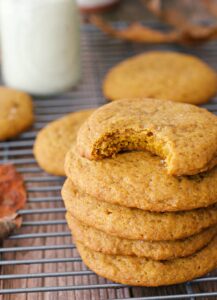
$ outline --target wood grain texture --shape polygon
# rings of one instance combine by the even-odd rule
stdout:
[[[210,282],[208,283],[193,284],[189,286],[183,284],[169,287],[151,288],[139,288],[99,289],[95,290],[91,289],[70,291],[62,291],[42,293],[17,294],[11,295],[0,296],[0,300],[42,300],[73,299],[78,300],[123,299],[131,297],[145,297],[152,296],[157,297],[163,295],[185,294],[188,292],[200,293],[216,291],[216,282]],[[54,286],[58,287],[65,286],[70,286],[91,285],[108,283],[108,281],[96,275],[87,275],[83,276],[65,276],[25,279],[5,280],[1,282],[1,289],[26,288],[45,287]],[[31,264],[29,265],[25,263],[21,265],[10,265],[1,268],[1,275],[12,274],[23,274],[63,272],[67,272],[87,270],[82,262],[67,262],[61,263]],[[3,255],[3,260],[27,260],[65,258],[80,257],[76,249],[71,249],[35,251],[24,251],[7,253]],[[36,246],[67,245],[72,245],[72,240],[70,234],[67,236],[49,237],[43,238],[8,240],[4,242],[4,247],[18,247],[27,246],[32,247]],[[54,233],[69,232],[67,225],[57,225],[39,226],[28,226],[22,227],[18,234],[35,233]],[[48,213],[44,214],[29,214],[24,217],[24,222],[31,222],[36,221],[39,225],[41,221],[64,220],[64,213]],[[45,203],[28,203],[26,209],[63,208],[63,202],[61,201],[53,201]],[[47,192],[30,192],[28,196],[32,199],[43,197],[60,197],[60,192]],[[46,187],[50,186],[45,177],[44,182],[40,183],[32,183],[27,185],[29,189],[36,187]],[[31,177],[42,177],[46,174],[40,173],[36,175],[32,174]],[[51,184],[54,186],[62,185],[62,181]],[[28,178],[31,174],[24,176]],[[212,276],[217,274],[215,271]]]
[[[67,299],[85,300],[92,299],[104,299],[125,298],[130,296],[127,288],[116,289],[110,288],[112,289],[104,289],[76,291],[63,291],[42,293],[20,294],[0,296],[1,300],[21,300],[32,299],[30,300]],[[108,283],[106,280],[95,275],[89,275],[87,276],[75,276],[61,277],[61,276],[54,278],[50,277],[33,279],[27,279],[5,280],[1,282],[1,288],[4,289],[25,288],[46,287],[54,286],[59,287],[64,286],[91,285]],[[26,265],[28,264],[6,266],[1,268],[1,274],[23,274],[63,272],[67,272],[87,270],[83,263],[79,262],[66,262],[62,263],[56,263],[36,264]],[[64,258],[79,257],[76,249],[65,249],[63,250],[25,251],[10,253],[2,255],[4,260],[28,260]],[[45,245],[68,245],[72,244],[72,240],[71,235],[67,237],[54,237],[14,240],[9,240],[4,242],[4,247],[20,247],[25,246],[31,247]],[[22,227],[18,234],[30,233],[53,232],[64,232],[68,231],[67,225],[51,225],[47,226],[32,226]],[[28,215],[24,217],[23,221],[36,221],[39,225],[41,220],[64,220],[64,213],[51,213],[49,214],[42,214]],[[57,202],[30,204],[27,205],[26,209],[58,208],[63,207],[62,201]],[[60,192],[47,192],[45,193],[29,193],[30,198],[60,196]],[[31,185],[31,187],[39,185],[36,183]],[[45,184],[42,186],[48,186],[45,178]]]
[[[92,29],[82,32],[83,67],[83,78],[79,88],[67,93],[62,97],[55,99],[51,99],[51,103],[46,106],[44,100],[40,100],[36,99],[36,112],[40,117],[40,124],[38,123],[34,130],[38,129],[41,125],[45,125],[46,121],[42,122],[42,118],[50,117],[57,118],[57,114],[66,113],[88,107],[95,107],[105,102],[102,96],[101,89],[101,83],[107,70],[120,61],[134,54],[140,53],[146,50],[151,50],[156,49],[152,46],[146,46],[127,43],[123,43],[119,41],[111,39]],[[76,291],[37,293],[30,294],[1,295],[1,290],[6,289],[57,286],[69,286],[104,283],[109,283],[106,280],[95,275],[87,276],[49,277],[43,278],[6,280],[0,280],[0,300],[91,300],[124,299],[130,297],[154,296],[156,300],[161,295],[167,295],[184,294],[188,291],[198,292],[217,291],[217,282],[213,282],[197,284],[172,286],[173,287],[149,288],[135,288],[105,289]],[[1,275],[12,274],[27,274],[52,272],[68,272],[86,270],[86,267],[80,262],[73,263],[68,261],[67,263],[28,264],[4,266],[0,268]],[[61,249],[63,250],[30,251],[13,252],[5,254],[1,256],[1,260],[17,260],[79,257],[76,249]],[[150,15],[146,14],[141,8],[141,4],[139,0],[127,0],[121,2],[118,10],[107,15],[108,19],[113,20],[151,20]],[[72,245],[71,236],[58,237],[36,238],[32,239],[8,240],[4,242],[4,247],[38,246],[41,245]],[[40,226],[22,227],[18,234],[27,233],[60,232],[68,231],[67,225],[58,225]],[[216,58],[215,53],[216,45],[209,47],[209,46],[194,50],[195,54],[201,57],[217,68]],[[37,214],[24,216],[24,221],[35,221],[39,224],[43,220],[64,220],[64,213],[52,213],[50,214]],[[45,173],[35,173],[25,174],[25,178],[36,177],[45,177],[44,182],[40,183],[28,184],[28,187],[57,186],[61,185],[61,182],[47,182]],[[28,203],[25,209],[52,208],[63,207],[62,201],[57,202],[53,201],[49,203]],[[34,192],[28,193],[31,198],[60,196],[60,192],[51,192]],[[7,147],[2,146],[0,151],[5,151],[4,158],[7,158]],[[36,164],[20,165],[18,167],[36,167]],[[13,150],[26,149],[32,150],[30,145],[29,147],[12,148]],[[169,49],[181,50],[172,44]],[[10,159],[20,159],[20,156],[11,156]],[[162,45],[159,49],[168,49]],[[58,111],[51,114],[51,109]],[[26,139],[28,143],[33,139]],[[32,158],[32,156],[27,156],[23,158]],[[211,275],[217,276],[216,272]]]

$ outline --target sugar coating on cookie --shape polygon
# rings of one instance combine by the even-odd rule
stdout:
[[[112,68],[105,77],[103,85],[103,91],[106,98],[110,100],[115,100],[123,98],[127,98],[146,97],[162,99],[171,99],[172,101],[198,104],[206,102],[217,93],[217,76],[215,71],[204,62],[198,58],[194,56],[181,53],[165,51],[153,51],[134,56],[120,63]]]
[[[156,260],[168,260],[173,259],[179,257],[185,257],[190,255],[201,249],[203,247],[208,244],[217,233],[217,227],[213,227],[206,229],[200,233],[192,236],[188,238],[174,241],[156,241],[158,242],[139,240],[133,240],[125,239],[110,235],[103,232],[91,226],[88,226],[81,222],[76,219],[68,212],[66,215],[67,222],[69,227],[72,232],[74,240],[79,242],[83,244],[87,247],[95,251],[100,252],[111,255],[121,255],[143,257],[150,258]]]
[[[205,247],[196,253],[190,256],[167,261],[159,261],[143,258],[124,256],[107,255],[102,253],[91,250],[80,243],[76,241],[77,248],[83,261],[88,267],[99,275],[108,279],[119,283],[140,286],[157,286],[181,283],[203,275],[215,269],[217,262],[217,236]]]
[[[163,158],[166,165],[168,174],[180,176],[183,175],[191,175],[208,170],[217,164],[217,117],[213,114],[204,109],[188,104],[165,101],[154,99],[135,99],[133,100],[119,100],[103,106],[96,110],[81,127],[78,133],[77,141],[78,149],[81,155],[91,160],[97,160],[113,156],[120,151],[131,150],[147,150]]]
[[[207,207],[217,202],[217,166],[211,170],[197,175],[176,177],[168,175],[165,167],[160,158],[147,151],[121,153],[111,159],[107,158],[99,161],[91,161],[79,155],[75,144],[70,150],[66,156],[65,171],[67,175],[81,191],[90,195],[102,201],[122,205],[128,207],[134,207],[146,210],[162,212],[165,211],[179,211],[190,210],[202,207]]]
[[[31,97],[27,94],[23,92],[1,86],[0,89],[0,142],[14,137],[21,133],[27,129],[31,126],[34,120],[33,107],[33,103]]]
[[[162,240],[173,240],[185,238],[198,233],[204,229],[213,226],[217,223],[217,206],[213,206],[209,207],[185,212],[167,213],[157,213],[124,207],[119,205],[112,204],[97,200],[89,195],[80,192],[69,179],[67,179],[62,189],[62,196],[65,204],[66,210],[70,212],[75,218],[86,224],[111,235],[117,236],[123,238],[137,240],[161,241]]]
[[[90,116],[94,109],[90,109],[69,114],[57,120],[50,123],[39,132],[36,138],[34,145],[34,154],[37,161],[41,168],[47,172],[51,174],[63,176],[65,175],[64,168],[64,164],[65,156],[67,152],[70,148],[71,144],[75,141],[77,132],[83,122]]]

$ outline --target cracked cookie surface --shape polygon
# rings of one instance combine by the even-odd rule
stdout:
[[[75,145],[70,150],[66,157],[65,170],[67,175],[81,191],[86,193],[100,200],[110,203],[118,204],[129,207],[134,207],[146,210],[155,211],[171,211],[190,210],[201,207],[206,207],[217,202],[217,166],[211,170],[197,175],[177,177],[168,175],[164,166],[160,158],[146,151],[122,153],[111,159],[105,159],[98,161],[91,161],[79,155]]]
[[[83,244],[94,251],[101,252],[105,254],[114,255],[134,256],[150,258],[154,260],[168,260],[173,259],[179,257],[185,257],[190,255],[194,253],[199,250],[210,242],[214,237],[217,233],[217,227],[213,227],[206,229],[200,233],[192,236],[188,238],[174,241],[162,241],[154,242],[138,240],[133,240],[125,239],[114,236],[107,234],[102,231],[95,229],[94,227],[88,226],[74,218],[69,212],[66,215],[67,222],[69,227],[72,232],[74,240],[79,242]]]
[[[208,245],[196,253],[188,257],[165,261],[159,261],[143,258],[124,256],[107,255],[99,252],[96,252],[87,248],[77,241],[76,245],[82,259],[88,267],[99,275],[108,279],[119,283],[140,286],[155,286],[168,285],[180,283],[199,277],[215,269],[217,262],[217,237],[215,237]]]
[[[208,170],[217,164],[217,117],[206,110],[193,105],[153,99],[135,99],[133,100],[119,100],[103,106],[96,110],[81,127],[78,133],[77,140],[78,148],[80,155],[92,160],[98,160],[113,156],[122,151],[143,150],[147,150],[161,157],[165,162],[168,174],[180,176],[183,175],[191,175]]]
[[[155,213],[138,209],[127,208],[123,206],[106,203],[98,200],[86,194],[79,192],[71,181],[67,179],[62,189],[62,196],[67,210],[77,219],[87,225],[95,228],[109,234],[123,238],[137,240],[147,240],[151,241],[168,240],[173,240],[185,238],[198,233],[207,228],[217,224],[217,206],[212,206],[205,209],[204,208],[185,212],[167,213]]]

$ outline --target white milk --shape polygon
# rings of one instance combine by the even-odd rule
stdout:
[[[2,46],[2,69],[4,81],[8,86],[26,91],[33,94],[42,95],[50,95],[59,93],[70,88],[76,84],[79,80],[81,71],[80,54],[80,33],[79,18],[75,1],[73,0],[1,0],[0,15],[1,25],[0,23]]]

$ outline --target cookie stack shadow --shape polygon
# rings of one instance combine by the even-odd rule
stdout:
[[[116,282],[126,284],[140,286],[154,286],[169,285],[184,282],[203,275],[213,270],[217,265],[217,168],[213,167],[205,172],[188,176],[184,175],[180,176],[168,174],[167,166],[162,162],[162,158],[148,151],[135,151],[136,145],[130,146],[130,138],[128,134],[128,152],[122,152],[107,158],[104,150],[104,157],[100,157],[99,152],[91,152],[91,147],[96,145],[94,135],[87,136],[87,132],[90,133],[92,124],[97,124],[96,119],[100,120],[99,125],[103,123],[101,116],[105,116],[104,129],[111,128],[109,118],[105,117],[114,107],[114,112],[122,102],[117,102],[109,104],[98,110],[88,119],[79,132],[77,143],[73,145],[67,155],[65,163],[66,180],[62,190],[62,195],[67,212],[66,218],[78,250],[85,264],[99,275]],[[182,113],[182,106],[187,115],[186,104],[175,104],[176,113]],[[110,150],[115,144],[108,138],[103,144]],[[131,114],[127,115],[127,108],[124,117],[133,119],[133,111],[130,107]],[[144,103],[139,101],[135,105],[140,112],[139,106],[144,107]],[[149,105],[153,106],[160,104],[152,100]],[[129,105],[126,100],[123,104],[125,108]],[[117,127],[120,125],[117,115]],[[91,157],[90,153],[95,153],[95,157]],[[119,137],[119,141],[124,144],[123,140]],[[98,136],[101,131],[97,129]],[[114,119],[112,127],[114,131]]]

